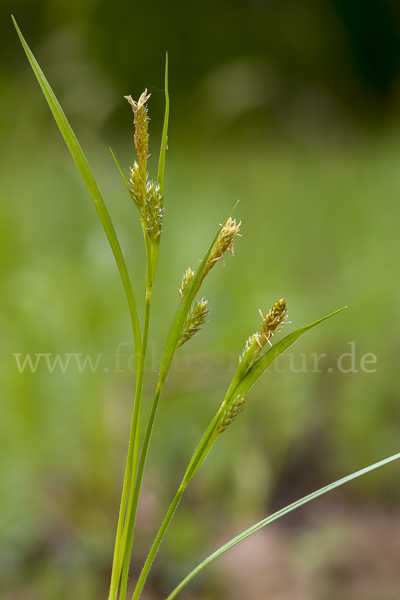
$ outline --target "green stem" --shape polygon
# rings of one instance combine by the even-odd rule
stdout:
[[[130,497],[130,502],[127,511],[127,516],[126,521],[128,524],[128,530],[126,533],[126,540],[130,539],[132,544],[134,528],[136,519],[139,498],[143,476],[150,440],[156,413],[162,389],[162,384],[158,384],[151,411],[143,445],[133,493]],[[124,569],[122,578],[120,599],[125,598],[129,563],[129,559],[125,558]]]
[[[122,554],[121,545],[128,495],[131,486],[132,474],[132,458],[135,452],[132,452],[132,448],[135,442],[134,435],[134,422],[132,418],[126,466],[119,515],[115,545],[114,550],[112,570],[110,589],[109,596],[109,600],[116,600],[118,593],[119,582],[122,565]],[[135,394],[135,407],[137,403],[137,394]],[[138,388],[138,377],[137,379],[136,391]]]
[[[132,600],[138,600],[149,571],[164,535],[182,496],[185,490],[186,486],[183,481],[174,499],[159,530],[154,542],[142,571],[133,595]]]
[[[134,484],[129,493],[126,515],[123,537],[121,552],[123,563],[123,568],[120,592],[120,600],[125,600],[129,569],[131,550],[133,539],[137,508],[137,500],[140,492],[141,482],[141,478],[138,473]],[[148,294],[146,292],[145,316],[142,346],[141,375],[140,384],[143,380],[144,366],[146,353],[150,311],[151,299],[151,289]],[[132,480],[136,471],[138,448],[136,444],[135,454],[134,469],[132,472]],[[139,426],[137,426],[137,444],[139,440]]]
[[[136,470],[139,438],[138,431],[138,424],[140,420],[142,392],[143,373],[142,364],[144,364],[146,344],[142,344],[142,349],[140,357],[140,365],[136,385],[136,389],[128,450],[121,503],[116,538],[113,561],[109,600],[117,600],[119,584],[124,556],[125,542],[126,538],[125,527],[128,517],[128,512],[127,508],[132,488],[132,483]]]
[[[142,570],[133,595],[132,600],[137,600],[141,593],[142,589],[159,547],[171,520],[188,483],[197,471],[218,436],[216,429],[221,413],[221,408],[215,416],[207,429],[194,454],[188,466],[179,488],[167,513],[156,537]],[[151,433],[151,429],[154,419],[163,383],[159,382],[155,399],[147,430],[145,443],[143,447],[138,474],[138,476],[144,466],[146,457],[144,452],[146,440],[148,445]]]
[[[109,600],[116,600],[122,571],[122,577],[120,593],[120,600],[125,600],[129,565],[129,561],[134,529],[135,515],[132,520],[132,499],[136,490],[135,477],[137,466],[142,398],[144,370],[147,350],[147,344],[150,314],[153,274],[155,270],[152,264],[151,244],[147,236],[147,232],[143,229],[146,251],[147,264],[146,273],[146,293],[143,335],[137,373],[136,386],[134,405],[123,488],[115,545],[110,589]]]

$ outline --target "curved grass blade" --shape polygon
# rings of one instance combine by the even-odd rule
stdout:
[[[242,385],[245,393],[271,363],[275,360],[303,334],[339,311],[336,312],[295,331],[273,347],[262,358],[262,362],[246,382],[246,378],[250,371],[244,376],[241,362],[239,365],[222,403],[198,445],[190,461],[178,490],[159,530],[139,578],[132,600],[138,599],[147,576],[164,535],[187,485],[197,472],[218,437],[218,426],[225,410],[234,396],[239,393]],[[182,300],[181,304],[189,294],[190,286]],[[198,289],[194,288],[192,295],[196,293]],[[194,277],[192,285],[196,286]],[[200,276],[197,272],[195,276]],[[269,352],[269,357],[265,358]]]
[[[400,453],[399,453],[369,466],[324,487],[314,492],[291,504],[270,516],[262,520],[253,526],[249,528],[234,538],[214,552],[194,569],[173,591],[165,600],[171,600],[176,597],[180,590],[187,585],[191,579],[209,564],[226,551],[245,539],[265,526],[303,505],[326,493],[367,473],[383,466],[400,458]]]
[[[218,411],[211,422],[192,458],[185,475],[184,481],[188,483],[200,467],[218,437],[217,429],[226,406],[238,395],[246,394],[257,380],[274,361],[306,332],[344,309],[344,307],[306,326],[300,328],[291,333],[273,346],[255,362],[253,366],[245,376],[243,372],[243,361],[240,363],[229,387],[226,395]]]
[[[157,183],[160,187],[161,197],[164,198],[164,186],[165,164],[166,152],[168,145],[168,134],[169,112],[169,102],[168,79],[168,53],[166,53],[165,74],[165,108],[163,129],[161,143],[158,168]],[[158,261],[158,257],[160,241],[160,236],[151,245],[151,282],[153,282],[155,278],[155,273]]]
[[[129,193],[131,194],[130,188],[127,180],[117,160],[115,155],[114,155],[113,151],[110,146],[110,151],[118,169],[122,177],[126,187]]]
[[[312,323],[300,328],[289,334],[284,338],[275,344],[259,358],[255,362],[244,377],[238,384],[233,393],[237,394],[241,393],[246,394],[254,384],[270,365],[285,351],[291,346],[306,332],[345,309],[347,307],[343,307],[330,314]]]
[[[168,53],[166,53],[165,78],[165,110],[161,146],[159,160],[157,182],[160,186],[162,196],[164,193],[164,185],[165,163],[165,159],[167,147],[168,135],[169,111],[169,102],[168,79]]]
[[[12,18],[17,32],[25,52],[57,124],[92,199],[108,239],[116,261],[124,287],[128,302],[131,315],[136,353],[139,358],[141,344],[139,324],[135,300],[128,272],[119,242],[113,225],[101,194],[87,160],[69,123],[56,97],[35,58],[25,40],[13,16]]]

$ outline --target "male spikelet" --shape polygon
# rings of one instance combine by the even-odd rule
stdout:
[[[202,300],[197,301],[195,305],[191,310],[187,317],[184,325],[182,331],[180,339],[177,345],[177,349],[190,339],[195,336],[205,322],[206,317],[209,313],[209,309],[207,309],[208,300],[204,300],[204,298],[200,299]]]
[[[146,103],[150,96],[146,89],[141,95],[138,101],[134,101],[131,96],[124,96],[132,107],[134,115],[134,122],[135,128],[134,141],[137,153],[137,162],[135,161],[133,168],[130,169],[130,175],[129,186],[134,200],[141,212],[143,211],[146,195],[147,173],[147,163],[149,144],[147,107]]]
[[[151,240],[155,242],[161,234],[161,228],[163,212],[163,198],[159,184],[149,180],[147,169],[147,162],[149,146],[148,123],[147,107],[146,103],[150,96],[146,89],[136,103],[131,96],[125,96],[132,107],[134,114],[134,122],[135,128],[134,141],[137,153],[137,160],[130,169],[128,184],[129,189],[142,218],[142,225]]]

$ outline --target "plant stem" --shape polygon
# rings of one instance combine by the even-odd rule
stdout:
[[[151,245],[146,232],[143,228],[146,251],[147,266],[146,271],[146,294],[143,333],[136,384],[135,397],[125,473],[121,503],[115,544],[109,600],[116,600],[122,571],[122,577],[120,595],[120,600],[125,600],[131,548],[133,537],[136,512],[132,513],[132,503],[136,487],[135,477],[137,466],[142,398],[143,380],[146,356],[152,291],[152,286],[155,270],[152,259]]]
[[[130,489],[127,506],[124,528],[121,552],[121,557],[123,561],[123,568],[120,592],[120,600],[125,600],[128,576],[129,572],[130,557],[136,517],[137,507],[137,503],[140,491],[141,483],[141,478],[138,473],[133,486]],[[141,371],[141,384],[143,380],[144,366],[146,353],[150,311],[151,299],[151,290],[146,294],[145,315],[142,348]],[[132,473],[132,480],[136,471],[138,452],[139,430],[139,425],[137,425],[137,443],[135,451],[134,470]],[[141,405],[142,394],[140,396],[140,403]]]
[[[208,427],[193,456],[190,462],[177,492],[168,511],[158,532],[142,570],[133,595],[132,600],[137,600],[141,593],[142,589],[159,547],[180,500],[189,482],[202,463],[204,459],[214,442],[217,436],[216,431],[216,427],[218,423],[221,411],[219,410]],[[138,474],[138,478],[146,458],[144,453],[146,441],[147,445],[150,438],[152,423],[154,419],[157,407],[159,396],[163,385],[159,382],[157,390],[159,392],[154,401],[145,440],[143,447]]]
[[[139,597],[151,566],[163,537],[184,492],[187,485],[182,482],[178,490],[159,530],[154,542],[142,571],[133,595],[132,600],[138,600]]]
[[[132,448],[135,442],[134,435],[134,420],[132,419],[128,449],[127,460],[124,478],[122,495],[121,500],[114,551],[111,581],[109,596],[109,600],[116,600],[118,592],[120,574],[122,565],[122,554],[121,543],[127,503],[128,493],[131,487],[132,473],[132,458],[135,452],[132,452]],[[137,403],[137,394],[135,394],[135,407]],[[137,377],[136,390],[139,389]]]

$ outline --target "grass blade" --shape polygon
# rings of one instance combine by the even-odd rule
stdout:
[[[249,528],[231,540],[209,556],[192,571],[173,591],[165,600],[171,600],[176,597],[180,590],[187,585],[192,578],[223,553],[242,541],[265,526],[299,507],[336,488],[374,470],[383,466],[400,458],[400,453],[399,453],[369,466],[324,487],[314,492],[291,504],[270,516],[262,520],[253,526]]]
[[[164,185],[165,163],[165,159],[167,147],[168,137],[169,107],[168,77],[168,53],[166,54],[165,77],[165,108],[164,121],[159,161],[157,182],[160,186],[162,195],[164,193]]]
[[[214,239],[208,249],[202,261],[195,274],[187,291],[184,295],[179,305],[171,326],[167,339],[160,367],[159,383],[162,387],[166,379],[171,363],[184,323],[193,301],[198,291],[201,280],[203,274],[209,257],[216,241],[223,227],[233,213],[237,205],[237,202],[231,212],[226,219],[221,225]]]
[[[164,535],[182,496],[188,484],[199,468],[218,437],[218,426],[223,415],[225,408],[235,395],[242,392],[238,391],[243,387],[245,393],[255,382],[272,362],[289,347],[303,334],[339,311],[336,312],[295,331],[273,347],[255,363],[248,373],[244,376],[240,363],[225,398],[198,445],[190,461],[178,490],[159,530],[139,578],[132,600],[138,600],[140,594],[146,578]],[[188,290],[182,299],[176,318],[179,316],[179,311],[184,304],[185,300],[188,296],[190,303],[197,291],[197,285],[200,280],[206,262],[211,250],[209,250],[202,262]],[[162,386],[161,374],[158,386]]]
[[[298,329],[291,333],[271,347],[270,347],[268,351],[255,361],[254,365],[249,370],[237,387],[234,392],[236,394],[243,393],[243,394],[247,393],[254,384],[270,365],[285,351],[291,346],[306,332],[345,309],[347,307],[343,307],[324,317],[312,323]]]
[[[139,358],[141,344],[140,337],[140,330],[135,300],[128,272],[119,242],[113,225],[101,194],[87,160],[69,123],[57,99],[34,56],[26,42],[13,16],[12,18],[17,32],[25,52],[57,124],[92,199],[110,244],[121,276],[128,302],[131,315],[136,353]]]

